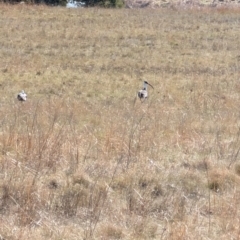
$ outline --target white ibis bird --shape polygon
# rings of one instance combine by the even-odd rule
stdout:
[[[18,92],[17,99],[20,101],[26,101],[27,99],[27,95],[24,91],[23,89],[19,94]]]
[[[139,90],[138,95],[138,96],[142,102],[142,99],[144,101],[148,96],[147,86],[149,85],[150,86],[154,89],[154,87],[146,81],[144,81],[143,84],[143,89]]]

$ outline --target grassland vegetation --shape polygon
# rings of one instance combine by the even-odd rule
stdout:
[[[43,6],[16,5],[12,6],[1,4],[0,11],[0,170],[0,237],[4,239],[174,239],[238,239],[240,231],[240,165],[239,161],[240,127],[240,52],[239,9],[226,8],[160,9],[82,9],[50,8]],[[137,90],[141,88],[144,79],[155,87],[149,90],[149,99],[143,103],[136,99]],[[16,95],[23,88],[29,96],[27,102],[17,102]]]

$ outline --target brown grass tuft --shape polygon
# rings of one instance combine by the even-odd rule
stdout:
[[[236,164],[235,167],[235,173],[238,175],[240,175],[240,164]]]
[[[234,175],[230,172],[226,170],[218,169],[213,169],[209,174],[209,183],[208,187],[212,190],[216,191],[216,192],[225,190],[229,190],[231,188],[235,186],[236,180]]]
[[[97,234],[99,239],[122,239],[124,238],[124,234],[122,229],[121,228],[116,226],[112,224],[106,224],[101,227],[100,228],[98,234]]]

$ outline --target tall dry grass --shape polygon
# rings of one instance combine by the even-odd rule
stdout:
[[[233,239],[239,239],[239,223],[240,177],[239,148],[240,136],[239,105],[240,76],[239,72],[240,54],[239,9],[197,9],[185,10],[171,9],[117,10],[49,8],[42,6],[19,6],[0,5],[0,12],[0,86],[1,99],[0,108],[0,234],[2,239]],[[146,102],[142,103],[136,99],[136,91],[141,87],[143,79],[147,79],[155,88]],[[16,93],[22,89],[28,93],[28,101],[24,103],[17,102]]]

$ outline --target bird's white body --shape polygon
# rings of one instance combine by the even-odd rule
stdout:
[[[17,96],[17,99],[20,101],[26,101],[27,99],[27,95],[24,91],[23,89]]]
[[[148,94],[147,87],[148,85],[152,87],[153,89],[153,86],[146,81],[144,81],[143,84],[143,89],[139,90],[138,93],[138,97],[139,97],[141,101],[144,101],[147,97],[148,99]]]
[[[138,96],[140,99],[144,99],[148,97],[148,93],[146,89],[141,89],[143,90],[139,90],[138,95]]]

